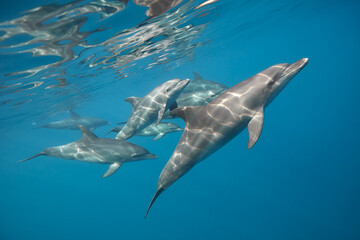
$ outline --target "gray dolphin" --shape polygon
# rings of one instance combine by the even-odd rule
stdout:
[[[133,110],[128,120],[125,125],[117,135],[115,139],[125,140],[131,137],[149,125],[157,120],[158,125],[161,119],[162,119],[165,112],[175,101],[178,97],[185,86],[189,83],[189,79],[183,80],[178,79],[174,79],[166,82],[160,85],[154,89],[148,94],[144,98],[134,97],[130,97],[124,100],[131,103],[133,107]]]
[[[261,133],[264,117],[264,109],[281,91],[288,83],[308,62],[308,58],[304,58],[292,64],[277,64],[236,85],[205,106],[186,107],[174,109],[171,113],[180,117],[185,121],[186,125],[184,132],[174,152],[162,171],[159,178],[156,192],[151,201],[145,216],[156,199],[161,193],[198,163],[206,158],[223,146],[248,126],[249,135],[248,150],[256,143]]]
[[[182,93],[183,94],[195,92],[199,91],[210,90],[217,92],[223,92],[227,90],[229,88],[228,87],[220,83],[203,79],[198,73],[194,72],[193,71],[194,77],[194,79],[190,81],[190,82],[184,89]]]
[[[182,94],[180,94],[180,95],[176,101],[165,113],[163,117],[165,119],[171,119],[177,116],[171,116],[170,112],[175,109],[180,107],[191,106],[203,106],[207,104],[216,98],[226,90],[216,89],[218,90],[204,90],[193,92]]]
[[[176,124],[169,122],[160,122],[158,125],[155,123],[150,124],[150,125],[136,133],[137,136],[155,136],[154,141],[159,139],[166,135],[165,134],[173,132],[183,131],[183,128],[180,127]],[[111,132],[116,132],[118,133],[124,127],[122,126],[117,126],[109,131],[106,135],[110,133]]]
[[[212,81],[204,80],[198,73],[194,72],[194,79],[190,81],[188,85],[184,88],[174,104],[166,111],[163,118],[166,119],[171,119],[175,117],[175,116],[170,115],[170,111],[175,109],[175,108],[187,106],[203,106],[207,104],[216,98],[228,89],[228,87],[220,83]]]
[[[41,127],[45,128],[60,129],[65,129],[76,130],[78,129],[78,125],[81,125],[92,130],[97,129],[95,128],[102,126],[107,125],[110,123],[102,119],[91,117],[80,116],[80,115],[72,111],[68,111],[70,112],[70,118],[65,119],[58,121],[47,123],[40,126]]]
[[[19,161],[20,162],[26,161],[39,156],[43,155],[66,159],[76,160],[94,163],[105,164],[111,164],[103,177],[108,177],[118,170],[124,162],[129,162],[147,159],[153,159],[158,158],[158,156],[150,153],[144,148],[134,144],[124,141],[117,140],[115,139],[99,138],[89,130],[83,126],[78,126],[82,133],[82,138],[79,140],[65,145],[47,148],[46,148],[41,152],[29,158]]]

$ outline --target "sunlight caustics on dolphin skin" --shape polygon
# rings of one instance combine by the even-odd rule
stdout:
[[[182,136],[173,154],[161,172],[158,182],[157,189],[150,203],[145,215],[146,217],[151,207],[160,194],[176,181],[189,171],[195,165],[219,149],[232,139],[248,126],[249,136],[248,148],[253,147],[261,134],[264,117],[264,109],[282,90],[297,73],[301,71],[308,62],[308,58],[304,58],[292,64],[277,64],[242,82],[229,89],[214,100],[205,106],[185,107],[175,109],[170,114],[180,116],[185,122],[186,126]]]
[[[139,99],[139,97],[137,102],[130,101],[133,105],[133,110],[128,120],[125,125],[116,136],[116,139],[125,140],[131,137],[151,124],[155,122],[159,124],[165,112],[176,100],[182,91],[186,86],[189,82],[189,79],[182,80],[178,79],[174,79],[166,82],[156,87],[143,98]],[[134,97],[130,98],[134,100]]]
[[[119,169],[124,162],[130,162],[148,159],[156,159],[158,156],[149,152],[149,151],[144,148],[129,142],[117,140],[115,139],[99,138],[89,130],[83,126],[79,126],[83,137],[79,140],[65,145],[54,147],[46,148],[41,152],[29,158],[18,161],[21,162],[26,161],[34,158],[43,155],[66,159],[82,161],[101,164],[110,164],[109,168],[103,177],[107,177],[113,174],[117,170]]]

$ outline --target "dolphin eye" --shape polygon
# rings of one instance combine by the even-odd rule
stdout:
[[[275,81],[273,78],[271,81],[270,79],[267,83],[267,86],[272,87],[270,86],[274,85]]]

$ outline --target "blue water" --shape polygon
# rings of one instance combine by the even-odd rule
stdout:
[[[0,12],[0,193],[0,239],[205,239],[350,239],[360,239],[360,202],[359,105],[360,1],[239,1],[221,0],[196,9],[203,1],[184,1],[164,14],[147,20],[146,7],[139,6],[130,1],[122,9],[118,1],[81,1],[77,2],[44,0],[32,1],[19,0],[3,2]],[[62,145],[80,139],[80,131],[37,128],[40,124],[69,117],[66,110],[71,109],[82,115],[103,118],[114,124],[98,128],[94,131],[100,138],[118,122],[126,121],[131,112],[131,105],[123,100],[130,96],[144,96],[156,86],[172,78],[192,78],[195,70],[205,79],[220,82],[230,87],[277,63],[291,63],[305,57],[309,58],[309,63],[291,82],[266,110],[263,131],[259,141],[251,150],[247,150],[247,129],[221,149],[199,164],[162,194],[154,204],[147,219],[142,218],[155,191],[159,174],[175,148],[182,133],[172,133],[157,141],[152,141],[150,137],[135,136],[129,140],[158,155],[158,159],[126,163],[112,176],[106,179],[100,178],[108,166],[42,156],[24,163],[15,162],[40,152],[46,147]],[[89,11],[104,2],[112,6]],[[175,123],[184,126],[182,119],[176,119]],[[31,11],[39,14],[29,18]]]

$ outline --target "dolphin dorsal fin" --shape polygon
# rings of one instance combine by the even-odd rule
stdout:
[[[71,110],[69,110],[70,116],[74,118],[76,118],[80,117],[80,115]]]
[[[194,77],[193,81],[204,81],[204,80],[198,73],[194,72],[193,71]]]
[[[98,138],[97,136],[88,129],[85,127],[81,125],[78,125],[79,128],[82,134],[82,140],[85,141],[90,141]]]
[[[130,103],[131,105],[132,103],[133,108],[136,106],[141,99],[140,97],[129,97],[125,99],[125,101]]]
[[[173,116],[177,116],[181,118],[186,122],[187,124],[189,116],[191,116],[200,109],[203,107],[201,106],[187,106],[183,107],[177,108],[171,111],[170,114]]]

